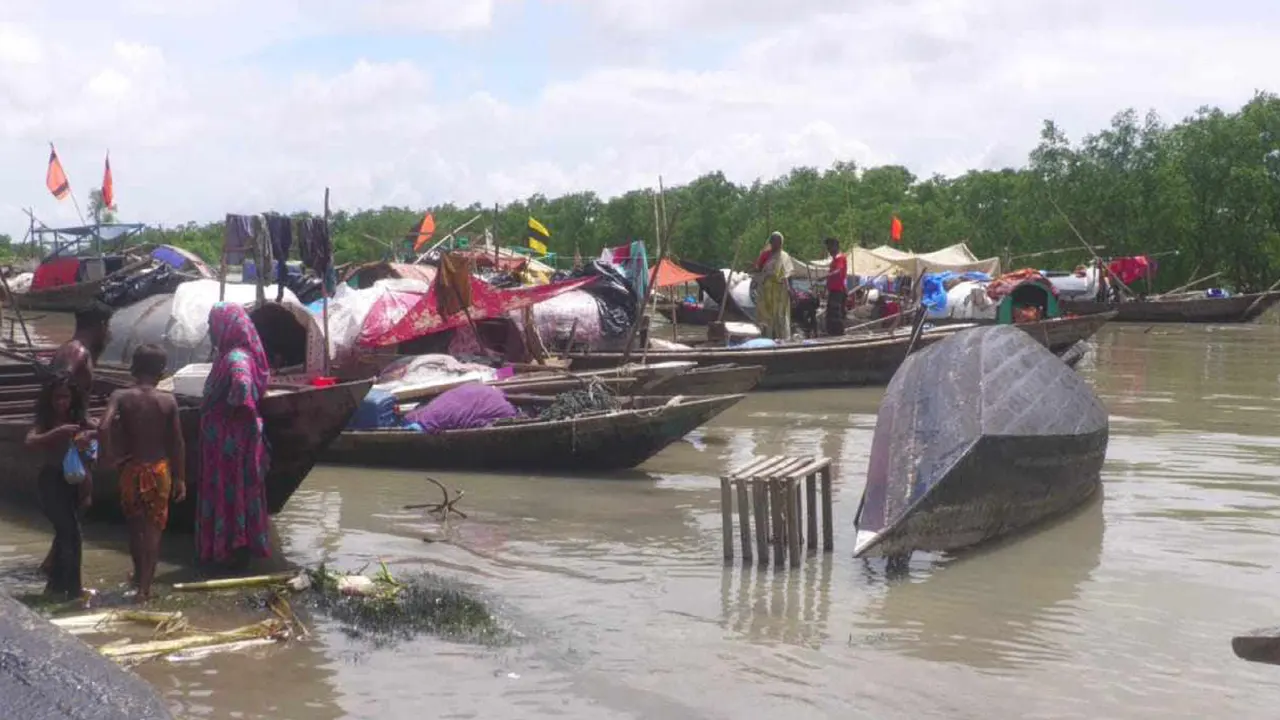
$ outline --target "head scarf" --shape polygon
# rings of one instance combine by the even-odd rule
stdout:
[[[226,355],[234,350],[240,350],[249,356],[252,366],[252,376],[260,395],[265,394],[268,385],[270,368],[260,337],[247,312],[242,305],[235,303],[219,302],[210,310],[209,323],[211,341],[218,356],[215,362],[215,372],[221,369],[227,364]]]

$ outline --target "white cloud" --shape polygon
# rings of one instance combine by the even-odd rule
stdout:
[[[921,174],[1019,162],[1036,139],[1041,119],[1053,116],[1074,134],[1097,129],[1122,107],[1156,108],[1173,120],[1205,102],[1237,106],[1270,81],[1280,50],[1267,32],[1280,12],[1256,0],[1222,0],[1210,14],[1189,3],[1140,0],[1120,6],[1100,0],[874,0],[870,2],[739,0],[552,0],[556,12],[584,12],[583,36],[546,40],[581,52],[575,72],[511,97],[506,84],[457,86],[459,77],[501,81],[504,70],[464,54],[427,66],[409,57],[390,61],[352,60],[342,68],[284,67],[269,52],[303,40],[321,48],[330,36],[366,36],[366,57],[384,57],[377,36],[416,33],[425,47],[437,38],[422,33],[489,33],[516,4],[511,0],[378,0],[355,4],[333,0],[191,0],[184,2],[63,0],[56,14],[31,3],[0,2],[0,176],[0,232],[20,232],[26,221],[14,204],[31,205],[47,222],[74,222],[74,209],[54,201],[42,188],[48,140],[54,139],[81,200],[100,179],[102,156],[110,147],[119,205],[128,219],[163,223],[213,219],[228,211],[318,208],[326,184],[339,208],[479,201],[592,189],[609,194],[652,183],[661,173],[670,185],[716,169],[741,182],[782,172],[798,164],[905,162]],[[533,2],[521,5],[524,18],[546,9]]]

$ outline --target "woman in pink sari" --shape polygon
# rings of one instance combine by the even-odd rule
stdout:
[[[250,556],[270,557],[265,480],[269,458],[258,405],[268,389],[269,365],[259,336],[243,306],[231,303],[217,303],[209,315],[210,335],[216,358],[205,385],[200,420],[201,469],[197,495],[196,532],[197,554],[202,563],[246,565]]]

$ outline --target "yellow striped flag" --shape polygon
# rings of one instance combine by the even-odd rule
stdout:
[[[527,243],[530,248],[542,255],[546,255],[549,252],[545,241],[549,240],[551,234],[545,226],[533,217],[530,217],[528,223],[528,230]]]

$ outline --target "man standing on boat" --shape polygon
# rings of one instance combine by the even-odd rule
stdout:
[[[75,330],[72,338],[57,349],[52,360],[52,371],[64,371],[70,374],[74,383],[86,397],[92,392],[94,367],[109,341],[109,326],[113,310],[101,303],[96,301],[75,313]]]
[[[844,332],[845,308],[847,292],[848,263],[846,254],[840,252],[838,239],[829,236],[825,240],[826,248],[832,258],[826,278],[827,303],[826,308],[826,328],[828,336],[841,336]]]

